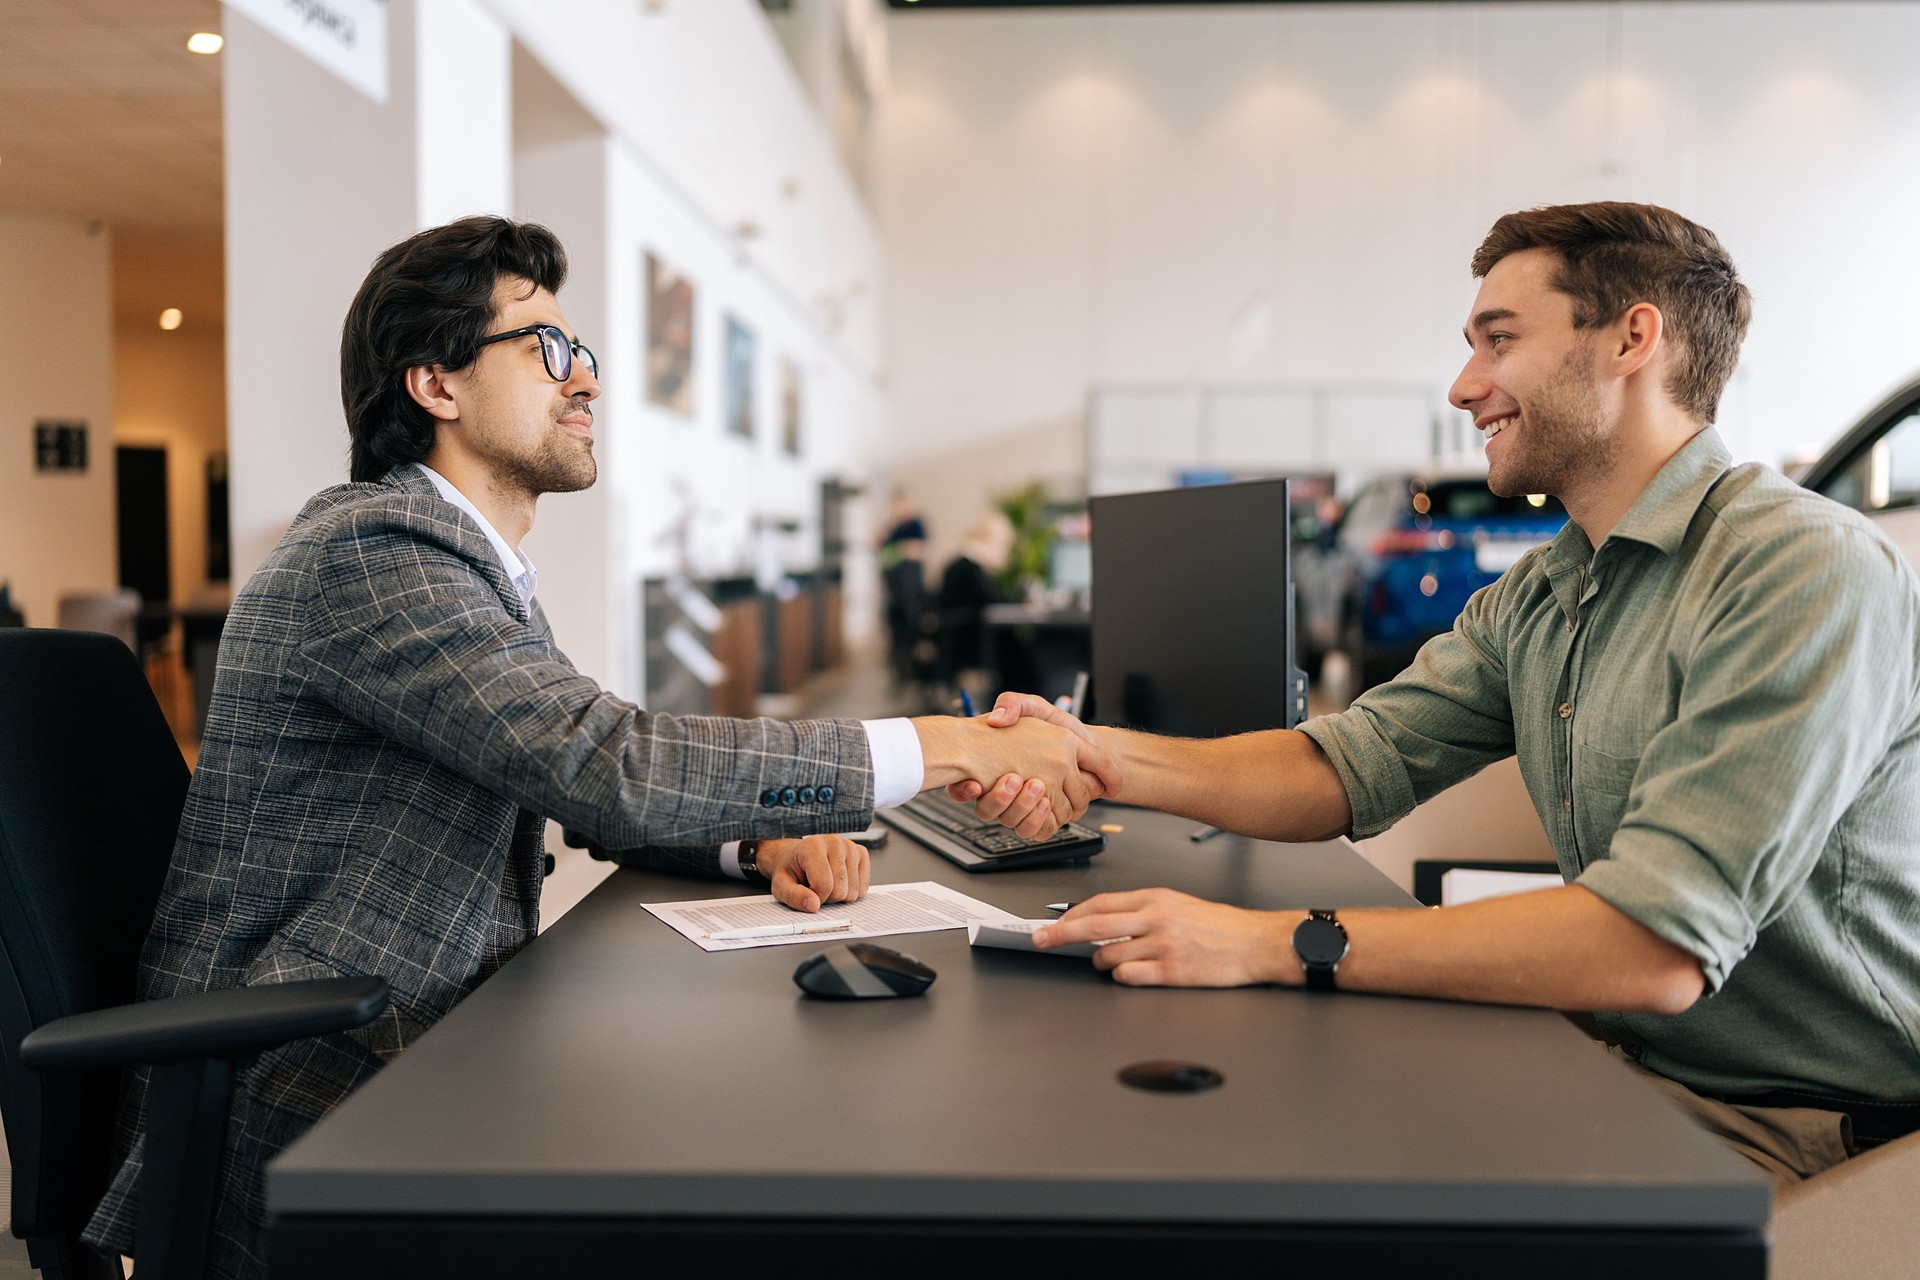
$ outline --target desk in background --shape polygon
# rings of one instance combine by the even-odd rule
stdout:
[[[940,972],[924,999],[826,1003],[802,999],[788,976],[813,945],[707,955],[647,915],[640,902],[716,896],[716,884],[622,870],[274,1164],[268,1174],[276,1278],[743,1273],[748,1267],[829,1269],[851,1277],[976,1276],[1009,1268],[1366,1276],[1763,1277],[1768,1184],[1552,1012],[1289,990],[1176,991],[1123,988],[1072,959],[969,951],[963,930],[897,940]],[[1138,811],[1106,811],[1126,828],[1090,866],[969,877],[900,836],[873,857],[878,880],[939,880],[1028,917],[1047,902],[1158,882],[1259,907],[1411,905],[1344,842],[1280,847],[1226,836],[1196,847],[1181,820]],[[1173,1057],[1222,1071],[1225,1085],[1198,1095],[1149,1094],[1119,1084],[1114,1074],[1129,1063]]]
[[[1091,618],[1085,606],[1057,608],[1009,603],[989,606],[983,613],[984,649],[993,666],[997,684],[1001,690],[1036,693],[1051,700],[1072,693],[1077,673],[1092,671]]]

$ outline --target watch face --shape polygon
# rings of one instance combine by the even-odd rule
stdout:
[[[1348,948],[1348,939],[1344,930],[1333,921],[1310,918],[1298,926],[1293,935],[1293,946],[1302,963],[1308,965],[1334,965],[1344,958]]]

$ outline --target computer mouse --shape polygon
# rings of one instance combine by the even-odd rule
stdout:
[[[936,971],[910,956],[868,942],[835,945],[802,961],[793,973],[794,982],[808,995],[826,999],[844,1000],[921,995],[935,981]]]

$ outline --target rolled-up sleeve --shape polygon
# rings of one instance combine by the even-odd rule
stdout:
[[[1604,857],[1588,866],[1575,881],[1700,961],[1709,993],[1716,990],[1808,880],[1835,827],[1914,713],[1914,648],[1920,640],[1913,575],[1894,550],[1863,527],[1837,523],[1806,528],[1751,547],[1715,584],[1688,633],[1687,676],[1674,719],[1651,737],[1633,779],[1625,813]]]
[[[1310,720],[1299,727],[1325,752],[1345,787],[1353,817],[1352,836],[1363,839],[1385,831],[1419,804],[1514,751],[1514,737],[1502,632],[1502,595],[1539,561],[1525,558],[1505,576],[1474,594],[1452,630],[1424,644],[1410,667],[1398,677],[1363,694],[1347,711]]]

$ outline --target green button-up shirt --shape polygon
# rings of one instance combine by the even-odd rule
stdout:
[[[1920,1099],[1920,580],[1872,523],[1756,464],[1737,466],[1711,428],[1680,449],[1596,550],[1574,523],[1471,598],[1452,632],[1427,643],[1404,675],[1361,696],[1350,710],[1302,726],[1334,763],[1351,801],[1355,837],[1378,834],[1434,794],[1513,753],[1566,876],[1700,961],[1708,993],[1682,1015],[1602,1014],[1600,1024],[1649,1067],[1698,1089],[1737,1092],[1790,1087],[1870,1099]]]

